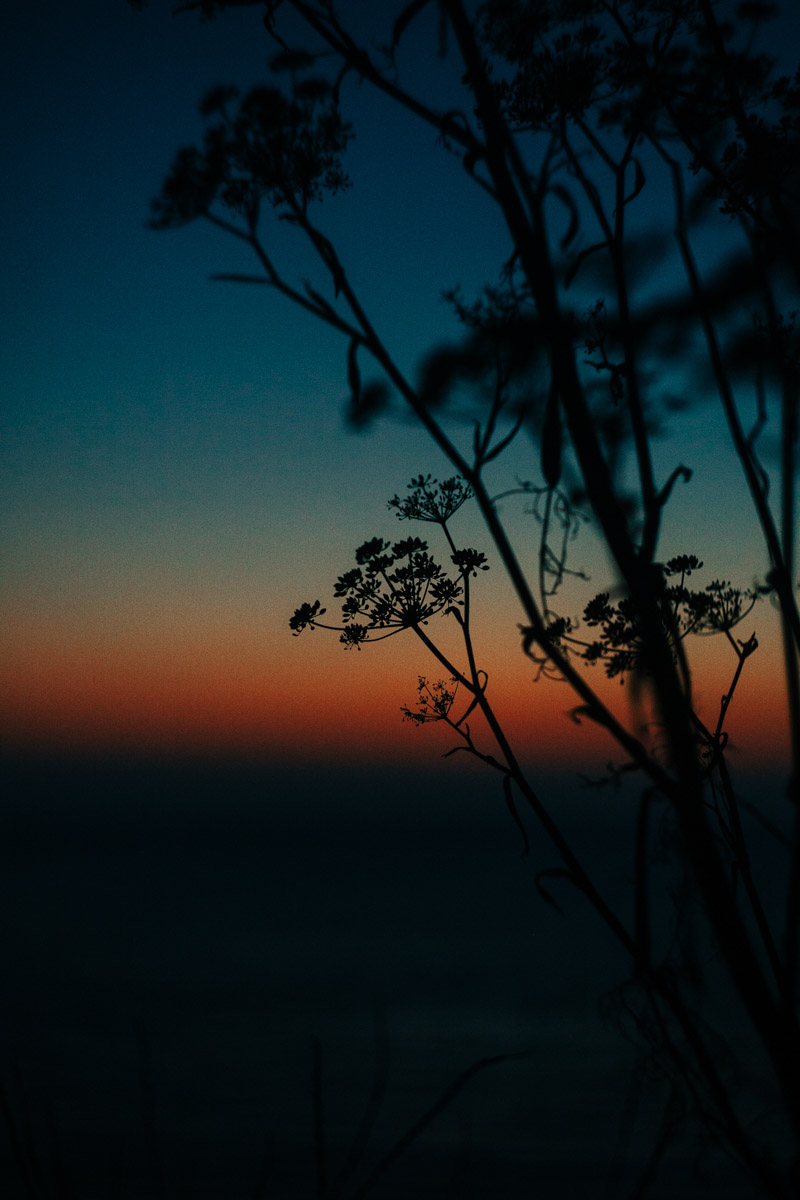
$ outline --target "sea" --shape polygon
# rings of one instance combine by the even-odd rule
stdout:
[[[641,1195],[657,1200],[752,1200],[761,1193],[686,1114],[631,1029],[630,963],[589,904],[559,872],[558,856],[527,816],[528,852],[493,771],[452,762],[374,766],[101,756],[5,755],[0,813],[0,910],[3,926],[0,983],[0,1195],[11,1200],[250,1200],[289,1197],[604,1200]],[[624,920],[632,917],[636,788],[603,788],[566,771],[535,776],[547,804]],[[771,1121],[770,1095],[757,1076],[748,1079],[752,1126]]]

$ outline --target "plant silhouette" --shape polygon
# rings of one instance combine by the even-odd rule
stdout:
[[[798,946],[800,938],[800,626],[795,575],[798,367],[795,297],[800,271],[800,74],[781,75],[757,41],[770,6],[694,0],[416,1],[387,6],[386,42],[378,48],[361,38],[357,19],[325,0],[266,0],[263,25],[277,47],[270,87],[213,90],[200,107],[208,125],[201,147],[180,152],[153,207],[152,225],[163,230],[202,218],[248,245],[259,273],[215,278],[263,284],[342,336],[351,420],[358,427],[397,407],[411,414],[453,466],[453,477],[440,482],[422,474],[389,503],[398,518],[437,525],[441,552],[420,538],[368,540],[333,587],[342,621],[333,625],[319,599],[296,609],[290,629],[334,628],[348,649],[409,630],[444,671],[438,680],[420,676],[417,706],[403,709],[406,720],[448,724],[460,748],[500,774],[506,800],[527,841],[532,836],[521,809],[558,856],[559,865],[535,878],[542,896],[557,906],[555,883],[575,886],[629,955],[630,975],[610,1002],[614,1015],[666,1081],[665,1123],[637,1194],[643,1194],[676,1127],[693,1121],[731,1154],[767,1197],[800,1196],[800,1026],[798,1022]],[[470,299],[454,288],[446,296],[462,328],[458,342],[430,348],[414,384],[402,370],[325,230],[317,201],[348,186],[343,159],[353,132],[345,114],[351,81],[377,89],[462,162],[464,187],[482,189],[501,216],[512,247],[494,282]],[[540,675],[558,677],[575,693],[574,718],[601,725],[618,747],[606,782],[625,774],[640,781],[633,863],[635,902],[631,919],[617,912],[570,841],[494,711],[473,628],[471,589],[487,567],[505,573],[519,605],[520,647]],[[743,670],[757,648],[756,632],[736,635],[761,595],[770,597],[780,616],[791,759],[785,792],[788,853],[781,861],[782,912],[768,914],[756,878],[739,795],[728,764],[726,719]],[[659,547],[664,513],[691,471],[679,460],[661,475],[653,445],[666,421],[679,444],[682,414],[700,403],[716,405],[748,490],[769,569],[750,589],[719,579],[694,587],[703,546]],[[713,943],[772,1083],[774,1139],[758,1137],[726,1071],[726,1057],[698,985],[705,969],[695,938]],[[557,612],[559,589],[572,572],[566,551],[583,520],[601,537],[617,575],[614,589],[586,598],[582,623]],[[456,59],[462,92],[447,109],[436,107],[403,80],[404,49],[423,27],[425,10],[436,10],[439,59]],[[675,900],[675,938],[665,945],[657,934],[653,829],[657,804],[670,816],[672,853],[686,884]],[[717,712],[703,715],[694,701],[692,641],[713,633],[730,647],[731,680]],[[291,282],[270,255],[264,233],[271,212],[316,255],[321,282]],[[513,493],[532,498],[539,529],[537,568],[527,572],[498,502]],[[595,687],[596,669],[627,680],[659,731],[651,741]],[[486,472],[527,435],[537,478],[493,494]],[[457,545],[450,521],[467,502],[480,514],[486,540],[482,550]],[[463,656],[457,663],[431,631],[437,619],[459,626]],[[234,0],[189,0],[175,7],[214,15]],[[288,45],[282,19],[289,14],[303,23],[303,45]],[[761,454],[767,428],[780,445],[776,465]],[[459,435],[467,418],[473,433],[468,447]],[[770,816],[752,805],[747,811],[769,826]],[[663,270],[670,287],[647,287]],[[362,381],[365,360],[379,377]]]

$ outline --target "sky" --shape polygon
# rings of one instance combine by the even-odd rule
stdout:
[[[291,638],[287,619],[303,600],[329,600],[332,582],[352,564],[353,549],[371,536],[404,536],[385,503],[420,471],[442,478],[452,473],[439,451],[401,414],[357,434],[346,425],[346,343],[266,289],[208,281],[211,272],[253,270],[243,247],[201,221],[179,232],[153,232],[144,222],[176,148],[201,136],[197,103],[212,84],[258,82],[272,53],[256,6],[204,24],[190,14],[173,19],[165,2],[136,14],[121,0],[44,1],[7,7],[2,18],[4,189],[0,197],[3,265],[2,574],[3,739],[9,749],[239,754],[283,761],[427,761],[451,746],[442,732],[401,723],[400,706],[414,700],[418,674],[441,674],[406,635],[351,653],[321,630]],[[494,277],[510,246],[489,201],[427,131],[354,84],[349,95],[358,134],[346,158],[353,188],[321,206],[319,219],[402,367],[411,373],[427,347],[455,332],[441,289],[460,283],[468,296]],[[693,483],[679,490],[665,523],[665,551],[698,553],[712,574],[747,586],[766,569],[748,500],[717,419],[702,413],[683,418],[679,445],[667,438],[657,449],[663,478],[679,460],[695,470]],[[476,582],[478,642],[499,709],[526,757],[548,764],[609,755],[602,733],[570,721],[571,698],[562,684],[539,681],[519,651],[518,613],[497,569]],[[742,682],[730,726],[748,762],[784,752],[775,615],[765,602],[751,618],[762,645]],[[575,542],[574,561],[593,581],[565,594],[564,606],[577,616],[588,598],[614,582],[608,564],[587,528]],[[724,646],[707,647],[697,693],[711,720],[735,666]],[[435,90],[443,69],[423,17],[404,62],[412,80]],[[269,245],[291,279],[320,278],[285,226],[274,226]],[[491,480],[498,491],[536,475],[536,453],[522,438]],[[532,521],[519,501],[503,509],[525,552],[533,555]],[[597,682],[627,712],[618,684]],[[471,541],[491,555],[484,534]],[[465,541],[473,519],[463,511]]]

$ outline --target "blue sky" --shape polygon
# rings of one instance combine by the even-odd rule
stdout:
[[[356,435],[345,425],[346,343],[265,289],[207,282],[211,272],[254,269],[242,246],[201,222],[174,234],[145,229],[148,208],[178,145],[195,142],[203,130],[196,103],[211,84],[256,82],[271,54],[256,6],[204,24],[190,14],[173,19],[165,2],[137,15],[121,0],[86,0],[65,6],[48,0],[7,11],[2,19],[6,185],[0,198],[6,283],[3,305],[3,600],[15,729],[42,733],[74,706],[73,738],[123,685],[156,717],[186,707],[180,729],[194,729],[192,712],[210,712],[224,676],[227,729],[247,710],[251,731],[272,720],[267,679],[294,677],[295,696],[366,684],[370,712],[388,687],[382,737],[397,725],[397,705],[413,696],[419,655],[390,643],[381,662],[355,663],[336,646],[288,638],[287,616],[301,600],[322,596],[364,538],[395,529],[384,502],[418,472],[450,473],[439,452],[403,417]],[[353,188],[319,208],[319,219],[402,367],[411,373],[426,349],[455,329],[440,290],[461,283],[467,296],[495,276],[509,243],[484,193],[469,186],[459,162],[436,145],[435,135],[363,88],[349,93],[358,133],[346,160]],[[745,584],[764,566],[744,492],[715,426],[696,412],[684,425],[680,451],[667,441],[659,451],[665,475],[680,458],[702,469],[676,499],[672,551],[696,550],[719,576],[733,559]],[[441,100],[452,66],[437,61],[424,17],[404,59],[413,82]],[[322,279],[285,226],[272,226],[270,246],[290,279]],[[536,473],[536,457],[523,440],[496,476],[498,489]],[[493,627],[501,623],[512,646],[517,614],[492,576]],[[608,581],[605,562],[585,532],[579,550],[600,588]],[[119,732],[134,710],[124,705],[104,729]],[[661,216],[657,208],[642,211],[644,224]],[[656,290],[670,285],[663,274],[648,284]],[[692,523],[692,546],[682,540],[686,521]],[[162,666],[170,686],[154,683]],[[359,742],[357,718],[347,734]]]

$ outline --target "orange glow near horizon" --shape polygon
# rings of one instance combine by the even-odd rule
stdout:
[[[6,749],[258,756],[277,761],[317,760],[368,763],[400,761],[430,763],[457,743],[443,726],[419,728],[401,719],[400,706],[414,703],[418,673],[437,680],[444,672],[410,638],[398,637],[359,652],[343,650],[334,636],[315,630],[293,640],[284,627],[265,641],[264,631],[236,626],[184,627],[181,637],[175,631],[100,629],[89,635],[86,623],[57,629],[18,611],[9,640],[1,711]],[[488,691],[519,759],[545,767],[564,766],[579,769],[622,757],[607,733],[586,718],[577,725],[570,715],[577,702],[566,684],[545,680],[533,683],[534,667],[519,653],[515,630],[482,645],[483,661],[496,663]],[[734,760],[745,765],[775,765],[788,757],[781,668],[777,644],[765,639],[743,674],[727,723]],[[730,649],[721,639],[703,647],[705,668],[697,674],[696,707],[707,724],[713,725],[736,664]],[[606,680],[596,668],[588,678],[630,729],[643,721],[631,703],[631,688]],[[476,743],[490,754],[496,752],[490,735],[475,718],[471,723]]]

